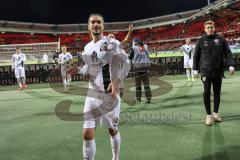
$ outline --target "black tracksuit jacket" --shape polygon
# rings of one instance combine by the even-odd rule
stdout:
[[[234,65],[232,54],[226,41],[224,38],[216,34],[208,36],[205,33],[198,41],[196,45],[194,54],[193,59],[193,70],[199,70],[200,68],[201,76],[204,77],[215,78],[224,76],[224,69],[225,65],[232,66]]]

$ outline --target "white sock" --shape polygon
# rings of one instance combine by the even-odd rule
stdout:
[[[66,78],[63,78],[63,81],[64,89],[67,90],[67,82]]]
[[[113,136],[110,136],[111,141],[111,145],[112,149],[113,159],[111,160],[119,160],[119,156],[120,150],[121,139],[119,131],[118,132],[115,136],[111,137]]]
[[[91,140],[84,140],[83,145],[83,160],[94,160],[95,155],[96,151],[96,148],[95,139]]]
[[[22,82],[25,86],[26,82],[26,78],[24,77],[22,77]]]
[[[67,85],[69,86],[71,81],[72,80],[68,78],[67,81]]]
[[[190,79],[190,70],[188,69],[186,69],[187,78]]]
[[[67,85],[70,85],[71,81],[71,74],[68,74],[67,77]]]
[[[194,78],[194,73],[193,69],[191,69],[191,74],[193,80]]]
[[[17,78],[17,80],[19,87],[22,87],[21,79],[19,78]]]

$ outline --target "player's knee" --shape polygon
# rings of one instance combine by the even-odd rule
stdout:
[[[84,129],[83,132],[83,139],[86,140],[90,140],[94,139],[94,129]]]
[[[211,91],[209,90],[205,90],[203,93],[204,96],[209,96],[211,93]]]
[[[114,136],[118,133],[118,130],[115,130],[111,128],[108,129],[110,135],[113,137]]]

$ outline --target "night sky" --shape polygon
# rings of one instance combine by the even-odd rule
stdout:
[[[64,24],[83,23],[87,23],[88,16],[92,13],[98,13],[102,14],[105,18],[105,22],[111,22],[130,21],[153,17],[190,10],[198,9],[207,5],[207,0],[146,0],[146,2],[141,2],[144,0],[123,0],[119,1],[115,0],[2,0],[0,7],[0,20],[18,21],[25,22],[47,23],[52,24]],[[211,0],[212,2],[216,0]]]

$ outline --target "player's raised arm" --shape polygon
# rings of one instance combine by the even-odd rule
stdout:
[[[11,60],[13,70],[15,67],[15,58],[13,53]]]
[[[124,40],[122,41],[126,41],[131,42],[132,40],[133,26],[134,25],[130,24],[128,30],[128,32]]]

